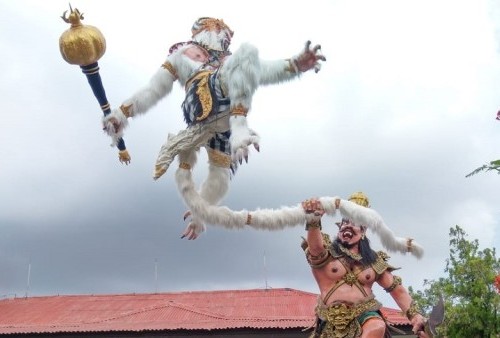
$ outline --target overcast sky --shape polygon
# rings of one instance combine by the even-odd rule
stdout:
[[[285,59],[299,53],[307,39],[320,44],[327,61],[317,75],[313,71],[290,83],[258,88],[248,122],[261,136],[261,153],[251,152],[249,162],[238,169],[223,204],[237,210],[289,206],[313,196],[347,196],[361,189],[371,198],[371,204],[397,236],[413,238],[426,249],[423,259],[391,253],[391,264],[398,266],[404,285],[422,290],[424,280],[443,277],[451,227],[459,225],[484,248],[499,247],[500,177],[491,171],[465,179],[466,174],[483,164],[500,157],[500,122],[494,119],[500,104],[500,10],[487,0],[354,1],[350,0],[274,1],[251,8],[232,1],[139,1],[135,2],[82,0],[70,2],[86,16],[82,23],[99,27],[107,40],[107,51],[99,62],[108,99],[114,108],[145,84],[163,62],[172,43],[189,40],[191,24],[202,15],[223,19],[235,32],[231,51],[245,41],[256,45],[263,59]],[[180,108],[184,90],[179,86],[146,115],[132,120],[124,138],[133,161],[128,167],[120,164],[107,136],[101,130],[101,110],[78,66],[68,65],[59,54],[58,38],[69,26],[59,17],[69,8],[68,1],[0,0],[1,94],[0,139],[0,297],[70,294],[132,293],[286,287],[313,292],[318,291],[300,247],[303,227],[277,232],[249,230],[230,231],[213,225],[196,241],[182,240],[184,206],[174,183],[175,164],[158,182],[152,176],[156,156],[168,133],[185,128]],[[206,175],[206,155],[201,152],[194,176],[199,183]],[[375,286],[376,296],[388,306],[396,306],[380,287]],[[325,231],[335,234],[334,219],[325,219]],[[369,233],[373,248],[382,249],[375,234]]]

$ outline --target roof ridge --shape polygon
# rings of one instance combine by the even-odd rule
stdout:
[[[309,316],[292,316],[288,317],[278,316],[274,317],[266,316],[238,316],[240,317],[229,316],[212,312],[204,311],[200,310],[193,306],[183,303],[181,303],[170,300],[167,304],[159,304],[149,307],[144,308],[137,310],[124,313],[111,317],[103,319],[98,320],[81,322],[81,324],[89,324],[102,323],[115,320],[121,318],[133,316],[138,314],[156,310],[162,308],[173,307],[185,310],[186,311],[213,318],[216,318],[221,320],[242,321],[259,321],[264,319],[270,321],[296,320],[299,319],[309,319]]]
[[[148,307],[137,310],[127,312],[111,317],[99,320],[82,322],[84,324],[90,324],[101,323],[127,317],[133,316],[142,313],[153,311],[159,309],[171,307],[179,308],[190,312],[199,314],[215,318],[224,319],[224,320],[231,319],[226,316],[220,315],[215,315],[212,313],[205,312],[203,311],[197,310],[193,307],[185,304],[175,302],[175,301],[170,300],[165,304],[158,304]]]

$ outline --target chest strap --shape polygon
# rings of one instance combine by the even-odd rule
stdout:
[[[359,281],[357,277],[360,273],[367,269],[363,269],[355,273],[350,269],[342,259],[339,260],[346,270],[346,274],[342,278],[342,279],[336,282],[327,293],[324,298],[322,303],[327,304],[327,301],[331,296],[341,285],[346,284],[351,285],[349,286],[355,285],[361,292],[366,298],[368,295],[366,291],[363,287]]]

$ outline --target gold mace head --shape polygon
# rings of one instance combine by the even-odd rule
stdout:
[[[61,17],[66,23],[70,23],[71,27],[64,32],[59,39],[59,45],[61,54],[64,60],[70,64],[85,66],[96,62],[104,55],[106,48],[106,42],[104,37],[100,31],[96,27],[88,25],[83,25],[80,21],[84,19],[82,12],[81,14],[77,8],[73,10],[70,4],[70,13],[68,17],[66,17],[67,11],[65,11]]]

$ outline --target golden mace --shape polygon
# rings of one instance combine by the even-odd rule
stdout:
[[[94,95],[98,101],[105,116],[112,112],[105,92],[99,72],[98,60],[104,55],[106,48],[106,42],[104,37],[97,27],[82,24],[83,17],[83,13],[80,13],[78,9],[73,10],[70,4],[70,14],[66,18],[66,10],[61,17],[66,23],[70,23],[71,27],[62,34],[59,40],[59,45],[61,54],[64,60],[70,64],[79,65],[82,71],[86,76]],[[120,138],[117,144],[119,151],[119,161],[126,164],[130,163],[131,158],[126,149],[124,140]]]

